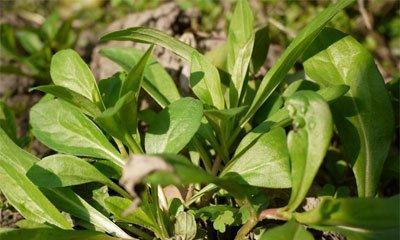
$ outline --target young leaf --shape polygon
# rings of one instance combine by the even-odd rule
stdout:
[[[51,77],[55,85],[58,85],[69,89],[82,95],[96,103],[100,104],[101,98],[96,82],[92,73],[87,65],[75,51],[70,49],[62,50],[56,53],[52,58],[51,62],[50,71]]]
[[[261,240],[314,240],[314,238],[311,233],[310,233],[301,225],[297,223],[293,220],[291,220],[283,225],[275,227],[264,232],[260,239]]]
[[[302,30],[285,51],[279,59],[268,72],[263,79],[254,99],[248,112],[241,120],[241,126],[243,127],[250,119],[261,105],[284,79],[287,73],[292,67],[296,61],[308,47],[317,36],[322,29],[335,15],[354,1],[355,0],[341,0],[337,3],[329,7],[322,12],[318,14],[316,18]]]
[[[245,181],[250,185],[269,188],[287,188],[291,186],[290,169],[289,154],[287,150],[286,139],[286,134],[283,128],[276,128],[266,133],[265,133],[258,138],[255,143],[248,148],[235,153],[235,155],[228,166],[225,167],[221,175],[224,175],[229,172],[235,172],[242,176]]]
[[[151,56],[152,52],[154,48],[154,45],[152,45],[140,59],[137,64],[128,71],[127,76],[125,80],[122,85],[120,96],[122,96],[132,90],[135,94],[137,98],[138,97],[140,88],[141,88],[143,77],[144,71],[146,67],[148,60]]]
[[[179,56],[188,61],[190,61],[193,53],[198,51],[187,44],[176,39],[163,32],[158,30],[145,27],[136,27],[127,29],[113,32],[105,35],[101,37],[100,41],[108,41],[112,40],[123,41],[133,41],[142,42],[159,45],[165,48],[170,50]]]
[[[190,98],[183,98],[172,103],[158,114],[154,121],[150,125],[150,127],[145,137],[145,148],[147,153],[177,153],[185,147],[196,133],[200,126],[203,113],[203,107],[200,101]]]
[[[8,137],[4,131],[0,128],[0,189],[12,206],[19,211],[19,213],[27,219],[37,222],[42,223],[46,222],[65,229],[71,228],[70,224],[64,217],[42,193],[25,175],[26,171],[38,160],[34,156],[22,150],[10,139]]]
[[[194,240],[196,235],[197,229],[197,227],[195,219],[193,215],[193,214],[186,212],[179,212],[176,217],[176,221],[174,226],[175,234],[176,237],[180,237],[180,239],[185,240]]]
[[[264,27],[259,29],[255,32],[255,37],[253,49],[251,59],[251,63],[250,68],[253,74],[256,74],[258,71],[263,65],[266,60],[268,53],[270,42],[271,41],[269,37],[268,31],[268,27]]]
[[[129,198],[125,191],[114,183],[93,166],[84,160],[71,155],[55,154],[44,158],[30,168],[26,175],[29,177],[34,184],[40,187],[51,188],[56,188],[77,185],[92,182],[98,182],[106,185],[124,196]]]
[[[193,52],[191,61],[191,65],[190,84],[193,91],[204,103],[215,106],[218,109],[224,109],[225,106],[224,99],[222,92],[220,79],[218,71],[204,56],[197,52]]]
[[[120,155],[103,134],[99,128],[75,107],[61,100],[57,99],[44,102],[40,102],[33,107],[30,112],[30,122],[34,135],[42,142],[46,145],[55,150],[62,153],[66,153],[74,155],[106,159],[114,161],[118,166],[124,166],[124,161]]]
[[[121,238],[131,239],[131,237],[127,234],[113,222],[94,208],[78,195],[68,188],[64,188],[46,189],[41,189],[45,194],[53,203],[59,209],[87,222],[93,224],[98,229],[117,236]]]
[[[43,43],[39,37],[38,33],[32,30],[28,29],[24,30],[20,30],[16,32],[16,35],[19,42],[22,46],[27,52],[32,54],[37,52],[41,50],[43,47]]]
[[[69,240],[79,239],[92,240],[117,240],[121,238],[112,237],[100,232],[91,231],[83,230],[65,230],[54,228],[43,228],[21,229],[10,229],[5,228],[0,230],[0,238],[3,240],[29,239],[46,239]]]
[[[30,89],[33,90],[38,90],[52,95],[70,103],[74,105],[80,109],[83,113],[93,118],[99,115],[101,112],[97,105],[82,95],[69,89],[69,88],[64,87],[55,85],[43,85],[45,86],[40,86]]]
[[[144,78],[142,84],[143,89],[162,107],[166,106],[170,103],[180,98],[180,95],[172,78],[161,65],[151,58],[144,71]],[[116,63],[121,66],[124,71],[128,72],[133,66],[137,64],[139,60],[144,54],[143,52],[137,49],[131,47],[129,48],[122,48],[111,47],[107,48],[100,49],[100,54],[108,58]],[[101,84],[104,80],[99,82]]]
[[[358,195],[362,197],[371,197],[375,196],[383,165],[388,153],[389,147],[392,141],[394,126],[394,119],[389,96],[385,88],[384,81],[372,57],[365,48],[352,37],[333,29],[325,29],[313,43],[307,52],[304,64],[306,73],[314,80],[323,85],[327,86],[345,84],[350,87],[350,91],[333,105],[334,119],[340,136],[347,159],[352,164],[358,188]]]
[[[230,22],[228,36],[228,51],[227,62],[228,70],[231,74],[231,81],[229,95],[230,93],[230,107],[234,107],[238,106],[239,100],[241,95],[252,53],[254,42],[254,33],[253,29],[254,17],[250,6],[247,0],[239,0],[237,3]]]
[[[287,208],[288,211],[294,211],[300,205],[307,193],[320,166],[323,160],[330,143],[331,137],[333,133],[333,126],[331,113],[328,105],[320,95],[312,91],[299,91],[294,94],[287,100],[285,104],[290,116],[293,120],[294,129],[288,135],[288,145],[291,164],[292,190],[291,196]]]
[[[363,240],[398,239],[400,231],[400,219],[399,215],[400,207],[400,203],[399,194],[390,198],[336,198],[323,198],[316,208],[303,213],[295,213],[296,220],[300,222],[322,230],[339,232],[348,237],[349,240]]]

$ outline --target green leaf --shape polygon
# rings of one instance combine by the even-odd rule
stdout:
[[[276,88],[285,78],[288,71],[292,68],[296,61],[308,47],[317,36],[324,26],[339,12],[350,4],[355,0],[342,0],[337,3],[329,7],[322,12],[318,14],[316,18],[304,28],[292,42],[279,59],[267,73],[263,79],[254,99],[248,112],[241,120],[241,126],[243,127],[247,123],[257,110]]]
[[[107,159],[113,161],[120,166],[124,166],[124,161],[120,155],[103,134],[99,128],[75,107],[61,100],[57,99],[38,103],[30,110],[30,123],[32,127],[33,134],[43,143],[49,147],[61,153],[65,153],[80,156],[84,156]]]
[[[123,82],[120,95],[122,96],[123,95],[132,90],[135,94],[137,96],[139,95],[139,91],[141,87],[143,78],[144,71],[146,67],[148,60],[151,56],[152,52],[154,48],[154,45],[152,45],[140,59],[137,64],[128,71],[127,76],[124,82]]]
[[[400,218],[398,213],[400,212],[400,200],[399,195],[389,198],[335,198],[323,198],[317,207],[309,211],[302,213],[295,213],[296,220],[315,228],[327,231],[335,231],[347,236],[349,240],[362,240],[366,239],[370,240],[391,239],[398,239],[400,230]]]
[[[232,212],[230,211],[225,211],[224,213],[220,215],[214,220],[213,225],[214,229],[218,230],[219,232],[224,233],[226,230],[226,226],[229,225],[233,224],[235,220]]]
[[[235,172],[242,176],[247,183],[254,186],[272,188],[287,188],[291,186],[289,154],[287,149],[286,140],[286,134],[283,128],[276,128],[266,133],[262,134],[256,141],[256,142],[249,147],[244,149],[238,148],[240,152],[237,151],[234,156],[229,165],[225,167],[221,175],[224,175],[229,172]]]
[[[247,0],[239,0],[237,3],[230,22],[228,33],[228,51],[227,62],[228,70],[231,74],[231,82],[229,90],[230,102],[230,107],[234,107],[238,106],[246,76],[252,53],[254,42],[254,33],[253,29],[254,17],[250,6]]]
[[[335,121],[347,159],[352,165],[356,179],[359,196],[371,197],[375,196],[383,165],[388,153],[394,130],[394,119],[389,96],[385,88],[384,81],[372,57],[365,48],[352,37],[333,29],[325,29],[313,43],[306,54],[306,59],[304,63],[305,71],[312,79],[325,86],[345,84],[351,88],[344,97],[337,100],[333,107]]]
[[[143,203],[140,207],[136,209],[131,213],[127,215],[124,214],[127,209],[132,205],[132,201],[128,199],[114,196],[104,199],[105,207],[110,213],[112,213],[117,220],[136,224],[146,228],[154,232],[159,235],[162,232],[157,223],[156,217],[156,213],[152,209],[149,204]]]
[[[3,240],[29,239],[46,239],[69,240],[76,240],[80,239],[91,240],[118,240],[119,238],[112,237],[100,232],[81,230],[65,230],[53,228],[45,228],[23,229],[13,229],[0,229],[0,238]]]
[[[7,199],[10,204],[23,216],[27,219],[40,223],[44,223],[46,222],[65,229],[71,228],[70,224],[64,217],[42,193],[25,175],[26,171],[38,160],[34,156],[22,150],[10,139],[8,137],[4,131],[0,128],[0,189]]]
[[[16,44],[15,34],[13,28],[10,24],[8,24],[2,23],[4,24],[0,24],[0,45],[1,53],[6,55],[7,57],[18,60],[20,59],[20,57],[17,51]]]
[[[204,110],[204,116],[205,114],[208,118],[212,118],[216,121],[217,120],[221,120],[225,121],[237,116],[241,114],[246,110],[247,110],[248,106],[240,106],[242,107],[238,107],[227,109],[217,110],[219,109],[210,109]]]
[[[53,12],[48,16],[44,22],[41,27],[41,30],[46,34],[49,41],[51,41],[56,35],[58,29],[61,23],[60,15],[56,12]]]
[[[38,90],[52,95],[70,103],[74,105],[80,109],[83,113],[91,117],[95,117],[99,115],[101,112],[97,105],[82,95],[69,89],[65,87],[53,85],[46,85],[44,86],[40,86],[30,89],[33,90]]]
[[[96,103],[100,105],[101,97],[98,89],[97,84],[92,73],[89,68],[76,51],[69,49],[58,51],[53,57],[51,61],[50,71],[51,77],[55,85],[62,86],[82,95]]]
[[[203,113],[203,107],[200,101],[190,98],[183,98],[172,103],[158,114],[154,121],[150,125],[150,127],[145,137],[145,148],[147,153],[177,153],[185,147],[196,133],[200,126]]]
[[[45,194],[53,203],[59,209],[87,222],[91,223],[99,229],[122,238],[128,238],[128,239],[132,238],[128,235],[112,221],[102,214],[69,188],[57,188],[53,189],[41,189]]]
[[[15,142],[17,141],[17,129],[14,115],[11,109],[2,101],[0,101],[0,128],[2,128],[8,136],[10,138]]]
[[[180,237],[180,239],[185,240],[194,240],[196,236],[197,228],[196,222],[194,217],[193,214],[186,212],[179,212],[176,217],[176,221],[174,227],[175,232],[175,236]]]
[[[221,87],[221,83],[218,71],[216,67],[211,64],[204,56],[197,52],[193,52],[191,60],[191,65],[190,84],[193,91],[204,103],[215,106],[218,109],[224,109],[225,105]]]
[[[39,51],[43,48],[43,43],[39,37],[38,33],[32,30],[27,29],[25,30],[20,30],[16,32],[16,35],[20,43],[25,50],[29,53],[35,53]]]
[[[134,41],[141,42],[158,45],[170,50],[187,61],[191,61],[192,53],[198,51],[187,44],[186,44],[174,38],[163,32],[158,30],[145,27],[135,27],[127,29],[113,32],[105,35],[101,37],[100,41],[108,41],[112,40],[125,41]]]
[[[301,225],[300,225],[293,220],[288,222],[283,225],[269,229],[261,236],[260,240],[314,240],[314,239],[311,233],[310,233]]]
[[[262,67],[266,60],[268,53],[270,42],[271,41],[269,37],[268,31],[268,27],[266,25],[265,27],[258,29],[255,33],[255,37],[254,44],[252,52],[251,61],[251,70],[253,74],[256,74],[261,67]]]
[[[129,195],[125,193],[125,191],[105,176],[93,166],[84,160],[74,156],[60,154],[56,154],[44,158],[31,167],[27,173],[27,175],[36,186],[48,188],[56,188],[77,185],[92,182],[98,182],[106,185],[124,196],[129,197]]]
[[[297,92],[290,97],[285,103],[285,105],[293,122],[294,129],[288,135],[288,145],[291,164],[292,190],[291,196],[287,208],[288,211],[294,211],[301,203],[306,195],[323,160],[330,143],[333,132],[333,123],[331,113],[328,105],[321,96],[314,92],[305,90]]]
[[[143,89],[162,107],[166,106],[170,103],[180,98],[179,93],[174,82],[170,76],[165,70],[162,66],[153,59],[150,59],[148,64],[144,71],[144,78],[142,84]],[[108,58],[116,63],[121,66],[124,71],[128,72],[133,66],[139,62],[139,60],[144,54],[143,52],[137,49],[133,48],[116,48],[110,47],[108,48],[104,48],[100,50],[100,54]]]

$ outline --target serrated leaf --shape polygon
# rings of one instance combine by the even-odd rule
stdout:
[[[294,94],[287,100],[285,104],[290,116],[293,120],[294,129],[288,135],[288,146],[291,164],[292,187],[292,191],[290,199],[286,209],[293,212],[301,203],[306,195],[323,160],[330,143],[333,132],[333,122],[330,110],[328,105],[321,96],[314,92],[310,91],[299,91]]]
[[[311,233],[307,232],[303,226],[299,224],[292,220],[288,222],[283,225],[269,229],[265,232],[263,234],[260,239],[261,240],[314,240],[314,239]]]
[[[230,211],[225,211],[224,213],[220,215],[214,220],[213,225],[214,229],[220,231],[218,232],[224,233],[226,230],[226,226],[233,224],[235,220],[232,212]]]
[[[150,125],[150,127],[145,137],[145,148],[147,153],[177,153],[185,147],[196,133],[200,126],[203,113],[203,108],[201,102],[192,98],[182,98],[172,103],[158,114],[154,121]]]
[[[352,165],[356,178],[359,197],[371,197],[375,196],[383,165],[388,153],[389,147],[392,141],[394,127],[393,114],[388,94],[385,88],[384,81],[372,57],[365,48],[352,37],[333,29],[325,29],[313,43],[306,54],[306,59],[304,63],[305,71],[312,79],[325,86],[344,84],[348,85],[350,89],[347,94],[333,105],[333,109],[336,125],[343,144],[343,148],[347,159]]]
[[[124,161],[120,155],[103,134],[97,126],[75,107],[61,100],[57,99],[38,103],[30,110],[30,122],[34,135],[43,143],[49,147],[61,153],[66,153],[79,156],[85,156],[97,158],[106,159],[113,161],[120,166],[124,166]]]

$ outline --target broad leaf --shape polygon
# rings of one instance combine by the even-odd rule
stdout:
[[[151,59],[147,65],[144,71],[144,78],[142,84],[143,89],[153,97],[156,102],[162,107],[166,106],[170,103],[180,98],[179,93],[174,82],[170,76],[161,65],[152,59]],[[108,48],[104,48],[100,50],[100,54],[108,58],[116,63],[121,66],[124,71],[128,72],[139,60],[143,56],[143,52],[137,49],[133,48],[114,48],[110,47]]]
[[[42,142],[49,147],[61,153],[66,153],[74,155],[108,159],[113,161],[120,166],[124,166],[124,161],[120,155],[103,134],[97,126],[75,107],[61,100],[57,99],[38,103],[30,110],[30,122],[34,135]]]
[[[239,0],[237,3],[230,22],[228,33],[228,51],[227,62],[228,70],[231,75],[231,80],[229,94],[230,107],[234,107],[238,106],[250,61],[251,57],[255,38],[253,29],[254,17],[250,6],[247,0]]]
[[[112,196],[105,199],[104,202],[106,210],[113,214],[116,220],[132,223],[139,225],[148,229],[155,232],[157,235],[161,235],[161,230],[157,223],[156,217],[156,213],[152,211],[152,208],[146,203],[144,203],[138,208],[128,215],[124,214],[127,209],[132,205],[132,201],[128,199],[114,196]]]
[[[99,115],[101,113],[99,107],[91,101],[82,95],[69,89],[65,87],[53,85],[47,85],[43,86],[39,86],[32,89],[33,90],[38,90],[52,95],[70,103],[74,105],[79,108],[82,112],[91,117],[95,117]]]
[[[145,27],[135,27],[127,29],[113,32],[105,35],[101,37],[101,41],[117,40],[120,41],[133,41],[142,42],[159,45],[165,48],[170,50],[179,56],[188,61],[190,61],[193,52],[197,52],[198,51],[187,44],[180,41],[174,38],[163,32],[158,30]]]
[[[261,240],[314,240],[314,238],[311,233],[310,233],[301,225],[300,225],[293,220],[288,222],[283,225],[275,227],[264,232],[260,239]]]
[[[287,149],[286,140],[286,134],[283,128],[276,128],[266,133],[265,133],[258,138],[255,143],[248,148],[236,153],[230,164],[224,169],[221,175],[223,175],[229,172],[235,172],[242,176],[243,178],[248,184],[261,187],[274,188],[287,188],[291,186],[289,154]]]
[[[125,191],[105,176],[93,166],[86,161],[77,157],[70,155],[56,154],[44,158],[31,167],[27,173],[27,175],[36,186],[48,188],[56,188],[77,185],[92,182],[96,182],[103,183],[124,196],[129,197],[129,195],[125,194]]]
[[[81,58],[78,53],[70,49],[62,50],[56,53],[52,58],[50,70],[51,77],[55,85],[63,86],[86,97],[94,102],[99,104],[101,101],[101,99],[97,85],[93,75],[89,68],[86,64]]]
[[[27,219],[37,222],[42,223],[46,222],[65,229],[71,228],[70,224],[64,217],[55,207],[25,175],[26,171],[39,159],[19,148],[11,139],[9,139],[5,132],[0,127],[0,189],[12,206]]]
[[[300,222],[321,230],[328,231],[334,231],[339,232],[346,236],[350,240],[363,240],[398,239],[400,231],[400,202],[399,195],[383,199],[377,198],[323,198],[316,208],[304,213],[295,213],[296,220]]]
[[[68,188],[58,188],[54,189],[41,189],[46,195],[53,203],[59,209],[87,222],[93,224],[98,229],[122,238],[126,238],[130,239],[131,237],[127,234],[113,222],[93,207],[78,195]]]
[[[334,119],[340,136],[347,159],[352,164],[357,184],[359,196],[371,197],[375,196],[383,165],[387,155],[392,140],[394,128],[394,119],[389,96],[385,88],[384,81],[372,57],[365,48],[352,37],[333,29],[325,29],[313,43],[307,52],[304,64],[306,73],[314,80],[326,86],[345,84],[351,88],[348,93],[333,105]]]
[[[150,125],[150,127],[145,137],[145,148],[147,153],[177,153],[185,147],[196,133],[200,126],[203,113],[203,108],[200,101],[190,98],[182,98],[182,99],[175,101],[159,113],[155,119]]]
[[[291,197],[287,206],[287,211],[294,211],[301,203],[306,195],[323,160],[330,143],[333,132],[333,123],[331,113],[328,105],[321,96],[314,92],[310,91],[299,91],[294,94],[286,101],[285,105],[293,122],[294,129],[288,135],[288,143],[291,165],[292,189]]]
[[[191,61],[191,65],[190,84],[193,91],[204,103],[215,106],[218,109],[224,109],[225,105],[224,101],[224,97],[222,93],[221,84],[219,74],[217,68],[213,65],[202,55],[197,52],[193,52]]]
[[[175,236],[180,237],[180,239],[185,240],[191,240],[195,239],[197,228],[196,222],[194,217],[193,214],[186,212],[179,212],[176,217],[176,221],[174,227],[175,232]]]
[[[339,12],[350,4],[355,0],[342,0],[337,3],[329,7],[322,12],[318,14],[316,18],[302,30],[296,38],[292,42],[279,59],[268,72],[263,79],[259,88],[248,112],[241,120],[241,126],[243,127],[247,123],[257,110],[276,88],[284,79],[288,71],[292,68],[296,61],[303,53],[317,36],[324,26]]]
[[[119,238],[112,237],[100,232],[81,230],[65,230],[53,228],[44,228],[22,229],[9,229],[5,228],[0,230],[0,238],[3,240],[29,239],[46,239],[69,240],[76,240],[80,239],[91,240],[118,240]]]

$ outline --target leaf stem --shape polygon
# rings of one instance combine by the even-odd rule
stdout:
[[[244,240],[246,239],[246,235],[255,227],[258,222],[258,215],[248,198],[246,197],[244,200],[244,204],[250,212],[250,217],[247,221],[239,230],[236,235],[235,240]]]
[[[203,146],[200,142],[198,138],[195,136],[194,136],[192,141],[193,141],[194,146],[199,153],[201,157],[201,159],[204,165],[207,172],[211,173],[212,171],[212,165],[211,160]]]
[[[142,148],[138,145],[138,144],[133,138],[130,134],[126,133],[125,136],[125,140],[129,148],[133,153],[138,154],[142,154],[143,152]]]

